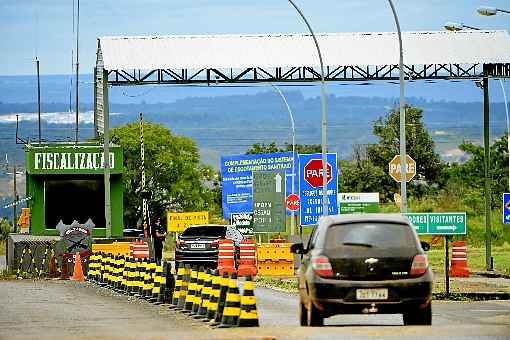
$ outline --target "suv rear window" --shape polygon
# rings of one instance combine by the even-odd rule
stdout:
[[[190,227],[185,230],[182,234],[182,236],[195,236],[216,237],[225,237],[226,231],[226,227],[222,226],[197,226],[195,227]]]
[[[416,241],[413,233],[409,226],[402,224],[371,222],[333,225],[328,228],[325,240],[325,249],[332,249],[345,246],[359,246],[363,247],[392,248],[416,247]]]

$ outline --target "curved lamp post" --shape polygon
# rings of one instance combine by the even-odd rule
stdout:
[[[402,38],[400,26],[397,14],[392,0],[388,0],[391,8],[397,29],[399,45],[399,73],[400,95],[400,144],[400,158],[401,180],[401,204],[400,209],[401,213],[407,213],[407,203],[406,170],[406,144],[405,121],[405,107],[404,84],[404,71]]]
[[[473,30],[481,30],[478,28],[466,25],[462,23],[451,22],[447,22],[446,24],[445,22],[444,28],[449,31],[460,31],[464,29],[465,28]]]
[[[507,100],[506,91],[502,80],[498,78],[502,91],[504,100],[506,117],[507,135],[507,152],[509,156],[508,163],[508,178],[509,192],[510,190],[510,119]],[[473,30],[481,30],[478,28],[465,25],[448,22],[444,26],[446,30],[453,31],[458,31],[464,29],[462,28],[467,28]],[[487,9],[487,7],[481,7],[477,10],[481,15],[480,9]],[[503,13],[507,11],[501,10]],[[488,14],[481,14],[486,16]],[[492,15],[494,14],[489,14]]]
[[[477,8],[477,12],[481,15],[486,16],[493,16],[497,14],[497,12],[510,13],[510,11],[493,7],[485,6],[481,6]]]
[[[291,189],[291,193],[295,195],[295,161],[296,163],[295,156],[295,123],[292,111],[282,91],[277,86],[272,83],[269,83],[272,87],[280,96],[284,102],[287,108],[289,115],[291,124],[292,136],[292,149],[293,159],[292,172]],[[295,212],[293,209],[291,212],[291,230],[290,235],[295,235]]]
[[[317,51],[320,64],[321,72],[321,98],[322,120],[321,126],[322,136],[322,164],[323,192],[323,216],[328,216],[328,207],[327,184],[327,111],[326,104],[327,106],[325,90],[324,66],[321,51],[318,42],[311,26],[301,10],[299,8],[294,2],[293,0],[288,0],[290,4],[294,7],[305,23],[307,27],[310,32],[315,44]]]

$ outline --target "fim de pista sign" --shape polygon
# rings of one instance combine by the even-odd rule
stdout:
[[[62,145],[32,146],[28,145],[26,154],[27,170],[33,174],[47,174],[52,173],[59,174],[72,173],[93,174],[102,173],[104,168],[105,160],[102,146],[96,145]],[[110,173],[122,173],[123,161],[122,150],[118,146],[110,145],[109,161]]]

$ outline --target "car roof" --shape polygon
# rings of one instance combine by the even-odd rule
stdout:
[[[411,225],[407,217],[397,213],[369,213],[367,214],[353,214],[331,215],[325,217],[321,217],[319,221],[319,225],[323,225],[327,227],[337,224],[355,223],[366,222],[378,222],[397,223],[407,225]]]

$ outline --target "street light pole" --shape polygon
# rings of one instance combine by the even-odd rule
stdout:
[[[324,67],[321,51],[318,42],[311,26],[301,10],[299,8],[294,2],[293,0],[288,0],[290,4],[294,7],[305,23],[307,27],[310,32],[315,44],[317,51],[320,64],[321,72],[321,99],[322,119],[321,123],[322,139],[322,161],[323,197],[323,216],[328,216],[328,206],[327,183],[327,107],[325,86]]]
[[[507,140],[508,160],[508,178],[509,192],[510,190],[510,123],[507,99],[505,88],[502,80],[500,78],[499,80],[503,95],[505,107],[506,116],[507,134]]]
[[[291,190],[291,194],[295,194],[295,166],[296,162],[295,157],[295,123],[292,111],[282,91],[274,84],[270,83],[270,84],[280,96],[284,102],[287,108],[289,115],[291,124],[292,136],[292,150],[293,160],[292,169]],[[295,211],[291,209],[291,228],[290,235],[295,235]]]
[[[400,157],[401,179],[401,202],[400,209],[401,213],[407,213],[407,199],[406,176],[407,171],[406,164],[406,143],[405,120],[405,107],[404,84],[403,51],[401,31],[397,14],[392,0],[388,0],[393,14],[398,34],[399,48],[399,73],[400,95]]]

